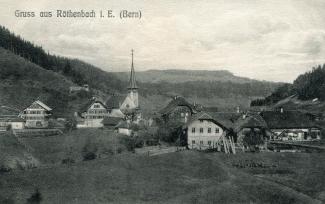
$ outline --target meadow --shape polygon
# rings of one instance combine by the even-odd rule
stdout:
[[[148,157],[131,153],[116,154],[88,161],[82,161],[70,164],[64,164],[48,166],[25,170],[15,170],[8,173],[0,174],[0,202],[23,203],[38,189],[42,198],[42,203],[278,203],[321,203],[325,201],[325,155],[321,153],[278,153],[268,152],[255,154],[251,153],[228,155],[221,153],[206,153],[194,151],[184,151]]]

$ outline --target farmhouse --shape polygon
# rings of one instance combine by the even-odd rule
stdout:
[[[15,116],[11,117],[1,117],[0,120],[0,131],[6,131],[10,129],[24,129],[25,125],[25,120],[19,117]]]
[[[187,136],[188,149],[209,149],[220,148],[226,139],[230,137],[233,144],[233,139],[232,130],[233,122],[231,121],[234,115],[233,113],[211,112],[213,113],[205,112],[201,112],[192,116],[183,127],[183,129]]]
[[[81,109],[78,116],[82,118],[81,119],[77,125],[77,128],[94,128],[103,127],[103,123],[102,122],[104,118],[108,116],[108,112],[105,105],[100,101],[95,98],[94,98],[91,100],[81,108]]]
[[[179,96],[175,96],[167,105],[167,106],[160,110],[159,112],[161,115],[161,116],[165,122],[173,121],[176,122],[186,123],[190,117],[191,116],[195,113],[196,113],[195,107],[184,99],[184,98]]]
[[[23,110],[22,114],[21,112],[21,117],[26,120],[25,126],[28,128],[44,128],[48,127],[48,121],[49,117],[52,113],[51,114],[52,109],[41,101],[37,100],[38,101],[33,102],[30,106]]]
[[[89,88],[88,84],[84,84],[83,86],[73,86],[69,87],[69,92],[71,93],[83,91],[89,92]]]
[[[262,117],[258,114],[254,113],[246,113],[237,119],[234,125],[234,132],[235,132],[237,136],[236,143],[243,147],[244,148],[249,148],[249,146],[260,147],[264,146],[264,141],[269,138],[270,134],[269,130],[266,123]]]
[[[271,139],[276,140],[295,140],[300,141],[307,140],[320,139],[320,128],[305,114],[299,111],[284,111],[282,108],[278,111],[265,111],[260,113],[269,128],[273,134]]]

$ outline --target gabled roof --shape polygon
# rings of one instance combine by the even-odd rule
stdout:
[[[105,104],[97,99],[92,99],[88,101],[85,105],[80,108],[79,112],[82,113],[87,112],[88,109],[95,103],[99,103],[104,107],[106,108]]]
[[[120,121],[123,121],[123,119],[118,117],[105,117],[102,122],[104,126],[117,126],[115,125],[119,124]]]
[[[40,106],[46,110],[48,111],[52,111],[52,109],[48,106],[39,100],[37,100],[33,102],[30,106],[25,109],[25,110],[34,104],[36,104]]]
[[[168,104],[168,105],[159,111],[159,113],[165,115],[163,114],[167,114],[169,113],[177,107],[180,106],[187,106],[191,111],[193,114],[195,111],[195,110],[194,106],[185,100],[185,98],[181,97],[178,96],[178,97],[173,98]]]
[[[197,120],[210,120],[215,122],[215,123],[220,125],[225,128],[229,130],[233,128],[234,124],[233,121],[237,118],[237,114],[236,113],[228,112],[200,112],[198,113],[193,115],[183,127],[184,128],[185,128],[193,122]]]
[[[48,111],[49,111],[53,110],[48,106],[42,102],[38,100],[34,102],[41,106]]]
[[[260,114],[263,118],[270,129],[294,128],[308,128],[317,127],[317,125],[312,121],[310,119],[307,115],[299,111],[282,111],[284,112],[276,111],[265,111],[260,113]]]
[[[267,128],[267,125],[264,119],[258,114],[253,113],[249,113],[243,118],[244,117],[239,117],[235,123],[234,126],[234,131],[237,132],[238,132],[244,128]]]
[[[110,110],[113,109],[119,109],[123,102],[126,96],[118,95],[114,95],[116,94],[112,95],[109,99],[107,99],[105,103],[107,108]]]

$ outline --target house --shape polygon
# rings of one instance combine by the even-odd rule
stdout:
[[[320,129],[306,114],[299,111],[284,111],[282,107],[279,111],[265,111],[260,113],[260,114],[273,134],[271,139],[276,140],[293,140],[298,141],[309,140],[320,139],[321,133]]]
[[[132,132],[131,125],[128,121],[123,121],[125,120],[121,121],[115,126],[115,130],[116,129],[118,133],[123,134],[129,136],[131,136],[133,131]]]
[[[187,144],[189,149],[202,149],[200,150],[209,149],[214,149],[219,148],[219,150],[225,141],[225,140],[233,142],[232,128],[233,126],[232,117],[235,116],[233,113],[227,114],[229,113],[207,112],[199,112],[191,117],[183,126],[183,130],[186,134],[187,138]]]
[[[250,112],[251,113],[245,113],[235,121],[234,126],[234,131],[236,134],[237,138],[235,142],[239,145],[245,149],[251,148],[252,147],[262,149],[260,148],[265,148],[264,143],[270,136],[271,134],[264,119],[258,114]]]
[[[159,112],[161,115],[161,116],[165,122],[173,121],[176,122],[186,123],[187,121],[196,111],[193,105],[186,101],[185,98],[179,96],[175,96],[164,108],[159,111]]]
[[[109,115],[105,105],[100,101],[95,98],[91,100],[81,108],[78,115],[77,114],[77,119],[78,123],[77,124],[77,128],[94,128],[103,127],[103,122],[102,124],[103,119]]]
[[[21,117],[26,120],[25,126],[28,128],[47,128],[48,126],[48,121],[49,117],[52,113],[52,109],[41,101],[37,100],[38,101],[34,101],[30,106],[23,110],[22,114],[21,112]]]
[[[10,129],[24,129],[25,127],[25,120],[22,118],[16,116],[12,116],[10,117],[1,117],[0,120],[0,131],[6,131]]]
[[[69,92],[71,93],[83,91],[89,92],[89,85],[87,84],[82,85],[84,86],[73,86],[69,87]]]

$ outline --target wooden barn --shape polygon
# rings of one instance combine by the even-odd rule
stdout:
[[[319,140],[321,135],[321,129],[316,125],[314,121],[311,120],[306,114],[299,111],[285,111],[281,109],[277,111],[265,111],[260,113],[269,128],[273,134],[271,139],[276,140],[289,140],[296,141],[315,140]]]

